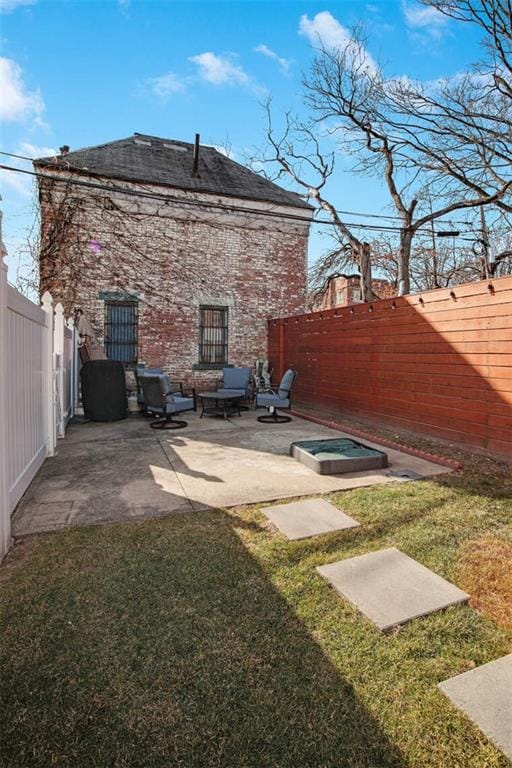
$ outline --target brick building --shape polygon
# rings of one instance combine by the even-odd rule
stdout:
[[[138,134],[129,138],[77,151],[62,147],[59,157],[36,160],[41,210],[40,290],[48,291],[70,311],[80,306],[105,345],[108,357],[162,367],[181,380],[199,385],[215,379],[223,365],[252,365],[255,359],[267,355],[267,318],[304,312],[307,286],[307,246],[312,210],[299,196],[277,186],[213,148]]]
[[[349,276],[338,276],[330,278],[325,288],[321,293],[313,295],[310,300],[311,311],[317,311],[330,309],[339,306],[347,306],[361,302],[361,294],[360,279],[359,275],[351,275]],[[391,298],[397,295],[396,290],[387,280],[381,279],[372,279],[372,286],[373,290],[380,299]]]

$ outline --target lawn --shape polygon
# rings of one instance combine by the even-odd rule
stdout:
[[[409,766],[435,768],[505,767],[508,761],[436,689],[439,681],[509,653],[512,642],[510,563],[512,540],[512,475],[496,463],[467,461],[465,473],[421,482],[379,486],[330,495],[330,500],[363,523],[360,528],[291,543],[274,531],[256,506],[181,515],[147,522],[75,529],[25,540],[14,548],[2,569],[2,749],[0,765],[10,768],[64,766],[68,768],[246,768],[398,768]],[[385,637],[326,585],[314,566],[394,545],[474,595],[474,606],[460,606],[416,621]]]

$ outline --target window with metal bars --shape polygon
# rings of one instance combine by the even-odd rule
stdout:
[[[199,364],[224,364],[228,362],[228,308],[215,306],[200,306],[200,313]]]
[[[136,363],[138,356],[138,301],[105,301],[105,349],[108,358],[130,364]]]

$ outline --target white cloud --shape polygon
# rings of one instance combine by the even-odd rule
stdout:
[[[221,154],[230,159],[235,160],[237,156],[235,152],[231,146],[219,145],[215,144],[205,145],[210,146],[217,150]]]
[[[264,44],[260,44],[254,48],[254,51],[260,53],[276,62],[283,71],[288,74],[292,61],[285,58],[281,57],[274,51]]]
[[[10,13],[18,7],[23,6],[29,6],[35,4],[38,0],[0,0],[0,13]]]
[[[39,158],[48,157],[57,155],[57,152],[55,148],[44,146],[39,145],[35,145],[29,142],[21,142],[19,145],[18,153],[32,158],[34,159]]]
[[[21,197],[30,198],[32,194],[33,182],[33,177],[25,174],[0,169],[0,179],[4,189],[9,188]]]
[[[31,175],[0,169],[0,177],[3,187],[10,189],[20,196],[26,198],[30,198],[33,192],[34,180]],[[50,147],[34,145],[35,144],[25,141],[21,141],[13,152],[20,155],[27,156],[34,159],[39,158],[53,156],[57,154],[55,149]],[[30,164],[25,161],[15,158],[8,158],[8,163],[10,166],[24,170],[32,171]]]
[[[300,19],[299,26],[299,34],[307,38],[314,47],[320,46],[327,49],[344,51],[348,58],[357,59],[359,63],[364,64],[369,72],[377,71],[377,65],[372,57],[353,37],[350,31],[341,25],[339,21],[328,11],[318,12],[311,20],[305,13]]]
[[[174,73],[170,72],[160,76],[149,78],[145,81],[147,85],[153,94],[165,102],[169,97],[172,94],[185,92],[186,88],[185,78]]]
[[[350,32],[344,27],[339,22],[330,12],[326,11],[318,12],[312,20],[305,14],[300,18],[299,27],[299,33],[308,39],[312,45],[321,45],[327,48],[345,48],[350,42],[352,38]]]
[[[433,37],[437,38],[441,37],[445,30],[448,23],[448,17],[443,14],[432,6],[421,6],[414,3],[410,3],[403,1],[402,8],[406,24],[411,30],[420,30],[426,32]]]
[[[15,122],[16,121],[24,121],[30,118],[34,118],[38,124],[42,124],[42,115],[44,111],[44,103],[39,91],[29,91],[23,82],[22,71],[18,64],[11,59],[0,57],[0,91],[2,95],[0,102],[0,120]]]
[[[228,57],[216,55],[212,52],[204,52],[188,59],[199,67],[199,76],[205,81],[215,85],[230,84],[249,84],[249,78],[241,66],[234,64]]]
[[[18,172],[2,169],[0,169],[0,179],[2,187],[5,191],[5,197],[7,197],[7,189],[24,198],[30,198],[33,190],[34,177],[30,175]],[[8,164],[12,167],[18,168],[30,171],[33,170],[28,163],[12,158],[8,158]]]

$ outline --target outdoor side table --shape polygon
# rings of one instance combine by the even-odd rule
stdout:
[[[215,391],[198,393],[196,398],[200,399],[202,408],[200,418],[204,415],[222,416],[226,420],[233,415],[241,416],[240,402],[243,396],[239,395],[235,395],[228,393],[220,393]]]

